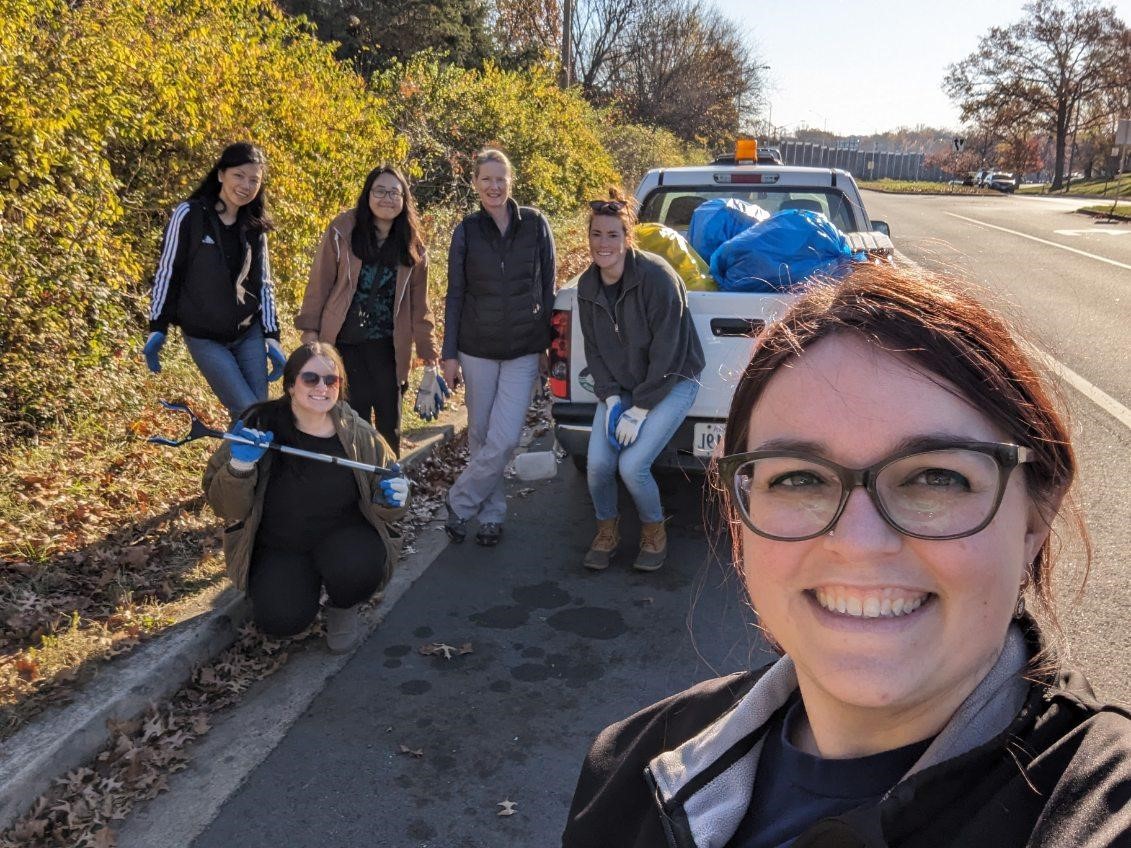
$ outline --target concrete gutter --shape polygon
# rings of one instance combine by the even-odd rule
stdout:
[[[221,653],[235,641],[239,628],[250,616],[250,605],[245,596],[230,586],[216,594],[209,608],[141,646],[128,656],[107,664],[80,690],[72,704],[45,712],[0,745],[0,831],[8,829],[57,778],[92,759],[109,740],[107,721],[125,721],[136,717],[152,704],[167,699],[189,680],[195,668]],[[466,426],[466,410],[460,407],[456,421],[415,432],[416,446],[399,461],[406,469],[420,463]],[[395,603],[400,593],[390,597],[388,592],[381,607]]]

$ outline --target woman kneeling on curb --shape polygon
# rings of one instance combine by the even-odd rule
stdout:
[[[359,638],[358,606],[388,582],[399,551],[399,538],[389,526],[403,514],[408,495],[408,480],[402,476],[379,481],[367,472],[268,451],[271,442],[381,466],[394,462],[392,451],[370,423],[363,421],[341,398],[346,394],[345,371],[339,353],[329,344],[316,342],[299,347],[288,359],[283,370],[284,397],[253,406],[231,431],[258,444],[223,443],[210,460],[202,482],[209,504],[227,523],[223,544],[230,580],[250,597],[256,626],[273,637],[293,636],[307,628],[317,616],[323,586],[329,598],[325,621],[327,644],[333,652],[352,650]]]
[[[651,572],[661,567],[666,556],[667,542],[659,490],[650,468],[685,418],[698,392],[698,377],[706,361],[688,310],[684,285],[662,258],[633,249],[634,214],[627,199],[614,190],[609,201],[592,201],[589,223],[589,247],[593,264],[580,276],[577,298],[586,358],[599,400],[589,442],[586,476],[597,519],[597,533],[583,561],[590,570],[605,570],[619,543],[616,475],[618,470],[636,505],[642,524],[640,549],[633,568]]]

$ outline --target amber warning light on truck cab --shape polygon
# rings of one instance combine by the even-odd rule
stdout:
[[[551,393],[558,399],[569,400],[570,370],[569,364],[570,346],[571,310],[554,310],[551,317],[552,337],[549,352],[549,382]]]
[[[735,164],[740,164],[745,163],[756,164],[758,160],[758,147],[756,139],[737,139],[735,143]]]

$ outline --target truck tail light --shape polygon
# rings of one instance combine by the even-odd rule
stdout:
[[[552,338],[549,351],[549,378],[550,390],[554,397],[565,400],[569,400],[570,362],[570,337],[572,312],[568,310],[560,310],[554,309],[551,316]]]

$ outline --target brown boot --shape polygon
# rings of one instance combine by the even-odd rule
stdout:
[[[650,572],[658,570],[664,563],[667,551],[667,544],[665,524],[662,520],[658,523],[642,523],[639,553],[633,565],[634,570]]]
[[[611,519],[597,521],[597,532],[584,558],[583,564],[588,569],[598,571],[607,569],[612,556],[619,544],[619,517]]]

